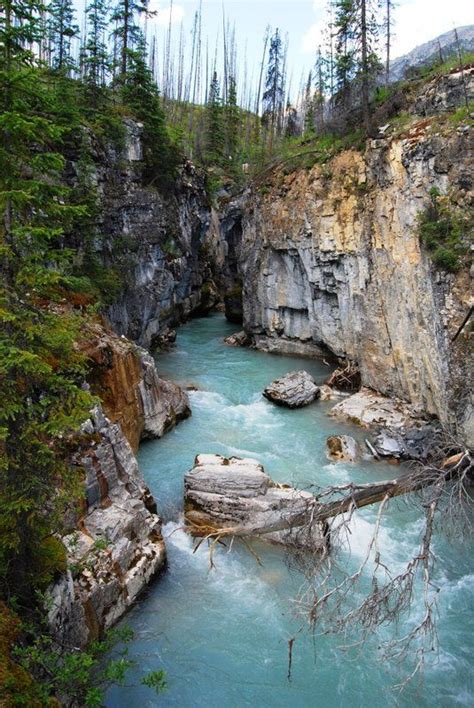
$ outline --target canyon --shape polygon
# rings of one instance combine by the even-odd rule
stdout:
[[[60,639],[82,647],[117,621],[134,602],[152,578],[165,567],[166,554],[156,502],[141,477],[135,455],[141,440],[160,437],[191,413],[188,396],[178,385],[161,379],[150,351],[173,342],[173,327],[226,303],[229,321],[242,321],[247,343],[264,352],[352,361],[359,369],[363,387],[407,402],[416,414],[434,417],[468,445],[474,438],[474,409],[468,381],[472,380],[471,335],[468,327],[455,337],[472,303],[472,275],[466,260],[455,274],[437,267],[420,241],[416,226],[433,187],[461,210],[473,209],[472,156],[469,129],[465,122],[451,126],[436,121],[456,108],[463,97],[459,83],[467,77],[451,75],[425,87],[412,106],[417,115],[406,129],[383,132],[360,148],[343,149],[328,159],[297,170],[279,164],[236,197],[226,195],[216,206],[208,198],[202,173],[187,160],[172,192],[164,193],[141,181],[141,125],[127,119],[124,150],[113,147],[96,154],[93,178],[102,207],[94,250],[102,264],[120,273],[124,285],[80,343],[90,362],[89,386],[100,402],[84,426],[84,444],[75,455],[73,463],[85,471],[86,506],[71,521],[71,532],[65,539],[70,569],[50,590],[49,622]],[[68,180],[78,180],[78,164],[71,158]],[[468,75],[470,96],[474,90],[474,70]]]

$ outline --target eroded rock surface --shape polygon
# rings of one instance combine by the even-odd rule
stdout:
[[[160,437],[177,423],[191,414],[188,396],[178,385],[159,378],[154,360],[147,352],[123,337],[118,336],[99,325],[91,326],[81,347],[92,363],[88,378],[94,392],[101,398],[105,412],[112,422],[119,423],[133,450],[137,450],[141,439]]]
[[[251,345],[252,341],[250,337],[243,331],[241,331],[234,334],[228,336],[223,339],[224,343],[230,346],[241,347],[246,347]]]
[[[358,444],[353,437],[346,435],[336,435],[328,438],[326,443],[328,458],[334,461],[341,462],[355,462],[359,454]]]
[[[93,411],[90,419],[84,426],[83,430],[90,444],[76,455],[75,463],[86,472],[86,512],[76,521],[77,529],[64,539],[68,552],[69,571],[49,592],[51,603],[48,619],[52,630],[58,639],[68,645],[82,647],[99,636],[122,616],[153,577],[163,568],[167,556],[161,533],[161,521],[156,512],[156,504],[140,474],[135,456],[119,425],[110,422],[100,407]]]
[[[381,427],[399,430],[419,426],[425,421],[420,410],[400,400],[383,396],[367,388],[363,388],[358,392],[346,398],[331,409],[330,415],[341,420],[351,422],[364,427]]]
[[[474,202],[470,129],[447,128],[442,135],[427,117],[404,135],[367,142],[365,151],[348,150],[340,152],[324,165],[316,164],[310,169],[288,173],[277,169],[267,180],[265,193],[249,195],[242,222],[241,270],[243,282],[244,328],[254,338],[257,346],[271,352],[316,354],[323,344],[338,356],[358,363],[363,385],[406,400],[439,417],[444,426],[456,421],[467,437],[473,433],[473,410],[466,382],[473,378],[468,332],[451,341],[472,303],[472,286],[468,266],[454,275],[435,267],[417,232],[418,216],[430,202],[430,192],[434,187],[442,194],[449,194],[467,215]],[[446,79],[451,89],[440,98],[447,108],[460,99],[459,76]],[[432,104],[431,87],[419,99]],[[452,81],[457,81],[456,91],[452,90]]]
[[[313,496],[307,492],[297,490],[287,486],[274,483],[255,459],[227,458],[217,455],[197,455],[194,466],[185,476],[185,516],[191,533],[195,535],[207,535],[210,531],[231,526],[265,528],[283,521],[288,529],[262,535],[260,539],[278,543],[301,546],[315,549],[322,548],[325,542],[321,525],[306,524],[304,530],[292,526],[292,520],[304,514],[309,522]]]
[[[303,370],[302,371],[290,372],[282,377],[274,381],[263,391],[263,395],[269,400],[277,405],[290,408],[298,408],[309,405],[319,396],[320,390],[312,376],[307,372]]]

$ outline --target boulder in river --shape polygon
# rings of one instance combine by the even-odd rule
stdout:
[[[291,372],[274,381],[264,390],[263,395],[272,402],[278,405],[290,408],[297,408],[305,406],[313,402],[319,396],[320,390],[314,379],[308,372],[301,370],[302,371]]]
[[[436,423],[424,425],[419,428],[404,429],[403,431],[391,430],[382,430],[373,441],[373,446],[377,454],[381,457],[401,459],[405,459],[426,460],[434,450],[439,439],[440,431],[440,426]]]
[[[223,340],[226,345],[237,347],[246,347],[250,346],[252,341],[245,331],[241,331],[234,334],[227,336]]]
[[[195,465],[185,476],[185,516],[190,532],[197,536],[205,536],[217,530],[232,527],[246,530],[243,535],[258,536],[263,540],[315,550],[322,549],[326,542],[323,525],[316,523],[310,523],[311,513],[314,508],[314,496],[307,492],[300,491],[289,486],[275,483],[256,460],[249,458],[225,458],[219,455],[204,454],[196,456]],[[280,530],[259,535],[259,529],[269,529],[276,525]],[[305,523],[301,529],[301,518]]]
[[[346,435],[335,435],[327,438],[326,447],[327,445],[327,452],[329,459],[334,461],[349,462],[354,462],[358,455],[358,445],[356,441],[353,437]]]

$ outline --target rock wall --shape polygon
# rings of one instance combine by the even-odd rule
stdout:
[[[244,285],[244,327],[262,349],[319,354],[315,346],[324,345],[337,355],[359,362],[363,384],[386,394],[400,396],[441,419],[444,424],[459,423],[467,436],[472,433],[472,411],[467,383],[470,379],[467,332],[450,342],[472,303],[472,282],[466,269],[455,275],[435,269],[429,256],[420,246],[416,228],[418,215],[428,203],[430,189],[436,187],[466,209],[472,208],[472,153],[466,125],[442,135],[425,120],[400,138],[385,138],[369,141],[365,154],[352,150],[339,153],[329,163],[289,174],[276,170],[266,187],[267,193],[250,196],[244,209],[241,269]]]
[[[73,462],[85,472],[86,502],[84,514],[74,521],[77,529],[63,539],[68,551],[68,572],[49,591],[49,624],[56,638],[66,646],[83,647],[100,636],[122,616],[150,581],[164,566],[166,558],[165,546],[161,533],[161,524],[152,495],[141,478],[135,456],[119,425],[111,422],[98,406],[82,429],[86,441]]]
[[[90,363],[88,381],[93,393],[99,396],[103,403],[95,409],[83,427],[82,443],[73,458],[73,465],[85,473],[85,498],[82,513],[71,510],[70,528],[74,530],[63,539],[68,552],[68,572],[50,590],[49,623],[56,637],[67,644],[82,647],[99,636],[122,616],[154,576],[165,566],[166,553],[156,503],[141,476],[134,453],[141,439],[160,437],[180,420],[190,414],[188,396],[177,385],[159,378],[153,358],[144,350],[97,323],[88,326],[80,346]]]
[[[188,396],[178,385],[159,378],[153,358],[144,350],[123,337],[118,336],[100,325],[90,327],[82,348],[91,363],[91,367],[88,379],[94,393],[100,397],[105,413],[112,422],[120,424],[122,430],[133,450],[137,451],[140,440],[150,438],[159,438],[179,421],[191,415]]]
[[[211,207],[206,193],[204,176],[188,161],[183,164],[173,189],[165,192],[156,185],[144,183],[141,139],[142,125],[127,118],[124,123],[126,133],[123,147],[115,145],[110,141],[105,143],[92,135],[88,136],[88,149],[93,163],[84,172],[77,155],[73,155],[69,165],[69,182],[74,186],[83,178],[95,187],[99,206],[96,227],[97,232],[93,245],[94,254],[106,268],[114,269],[122,281],[120,290],[107,309],[107,317],[115,331],[126,336],[146,348],[153,346],[162,332],[168,327],[183,321],[194,312],[206,311],[213,307],[219,299],[212,278],[209,242],[214,237],[219,238],[218,232],[211,229]]]

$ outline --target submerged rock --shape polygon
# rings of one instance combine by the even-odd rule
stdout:
[[[350,396],[333,407],[329,413],[333,417],[355,423],[364,427],[377,426],[396,430],[418,426],[424,421],[415,407],[400,400],[383,396],[367,388],[362,388],[360,391]]]
[[[353,437],[346,435],[329,436],[326,443],[328,458],[335,461],[354,462],[358,456],[358,445],[356,441]]]
[[[306,523],[304,530],[293,526],[291,522],[305,514],[309,523],[314,498],[310,493],[294,489],[286,485],[276,484],[265,472],[261,464],[250,458],[243,459],[234,457],[228,459],[218,455],[197,455],[193,469],[186,473],[184,481],[185,493],[185,516],[190,532],[197,536],[204,536],[217,529],[235,527],[267,528],[282,523],[289,528],[261,535],[262,540],[314,549],[322,549],[326,542],[322,525]]]
[[[250,346],[252,342],[251,338],[247,335],[245,331],[241,331],[234,334],[228,336],[223,339],[224,343],[230,346],[241,347],[246,347]]]
[[[291,372],[273,382],[264,390],[263,395],[272,402],[278,405],[290,408],[297,408],[305,406],[311,403],[318,397],[320,390],[312,376],[307,371],[298,371],[296,372]]]

